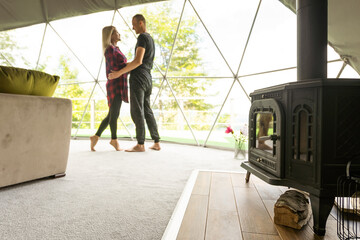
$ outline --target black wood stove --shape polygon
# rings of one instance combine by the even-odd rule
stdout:
[[[324,235],[327,218],[333,205],[336,194],[336,183],[339,176],[344,175],[347,162],[351,161],[355,166],[360,164],[360,79],[327,79],[327,0],[297,0],[298,52],[298,81],[290,83],[257,90],[251,94],[252,102],[249,114],[249,159],[240,165],[245,169],[270,184],[292,187],[309,193],[313,212],[315,234]]]

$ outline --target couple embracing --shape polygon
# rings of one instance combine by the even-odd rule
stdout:
[[[155,47],[154,42],[150,34],[146,32],[146,21],[143,15],[137,13],[132,20],[133,30],[139,34],[135,48],[135,57],[133,61],[128,63],[126,57],[117,46],[117,42],[120,41],[120,35],[114,26],[108,26],[103,28],[102,33],[103,50],[106,61],[106,65],[107,83],[106,83],[109,112],[107,116],[102,121],[95,135],[90,137],[91,145],[91,150],[95,152],[95,146],[103,131],[110,125],[111,135],[111,139],[110,143],[117,151],[121,151],[117,138],[117,120],[119,116],[122,101],[128,102],[127,74],[130,72],[130,110],[131,116],[136,128],[136,135],[137,143],[134,147],[124,150],[128,152],[145,152],[144,144],[145,140],[145,125],[144,120],[145,118],[152,139],[154,140],[154,144],[149,148],[155,150],[160,150],[159,136],[157,126],[150,103],[150,97],[152,90],[152,82],[151,71],[155,54]]]

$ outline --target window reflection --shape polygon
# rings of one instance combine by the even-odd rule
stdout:
[[[273,142],[270,138],[270,135],[272,135],[274,131],[274,117],[272,113],[258,113],[256,117],[256,134],[257,132],[256,141],[256,148],[272,153],[273,149]]]
[[[294,109],[295,110],[293,114],[292,133],[293,142],[292,143],[292,151],[293,159],[299,160],[307,162],[313,162],[313,142],[312,135],[314,131],[312,110],[308,105],[299,106]]]
[[[307,112],[303,111],[300,111],[299,114],[299,134],[298,132],[299,138],[299,158],[304,161],[306,161],[308,149],[307,146],[307,133],[306,129],[308,125],[307,122]]]

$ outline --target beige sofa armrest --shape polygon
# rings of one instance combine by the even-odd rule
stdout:
[[[71,133],[72,105],[69,99],[22,95],[0,93],[0,187],[54,175],[65,173],[67,165]]]

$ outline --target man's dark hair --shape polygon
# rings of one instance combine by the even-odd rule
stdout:
[[[137,22],[142,21],[143,21],[143,22],[146,27],[146,21],[143,15],[141,14],[137,14],[132,18],[136,19]]]

